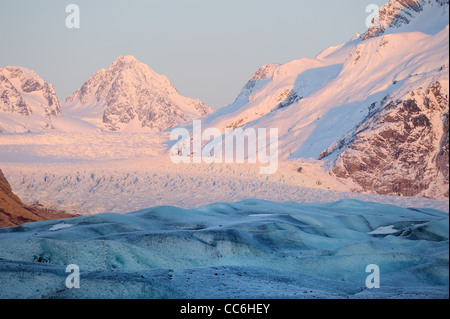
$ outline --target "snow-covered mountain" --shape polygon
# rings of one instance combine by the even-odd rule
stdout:
[[[47,83],[35,72],[25,68],[12,66],[0,68],[0,133],[18,133],[32,131],[40,131],[53,128],[52,121],[61,114],[61,108],[52,85]]]
[[[363,36],[364,40],[384,34],[399,32],[406,32],[417,31],[429,33],[435,33],[443,29],[446,25],[445,16],[448,16],[448,10],[449,0],[392,0],[380,9],[379,14],[373,24]]]
[[[350,178],[359,184],[364,191],[371,191],[381,194],[399,194],[409,196],[418,195],[432,197],[448,196],[449,171],[448,130],[449,126],[448,113],[448,66],[426,75],[419,76],[389,95],[379,102],[375,102],[370,107],[370,113],[357,127],[322,153],[321,158],[332,157],[332,171],[339,177]]]
[[[199,100],[195,100],[181,96],[165,75],[159,75],[146,65],[140,62],[131,56],[121,56],[106,69],[99,70],[79,89],[67,98],[63,105],[63,109],[66,116],[84,120],[106,130],[113,131],[161,131],[187,121],[201,117],[211,113],[212,109],[205,105]]]
[[[448,195],[448,118],[449,56],[448,1],[435,0],[405,1],[392,0],[380,9],[380,29],[370,28],[365,34],[356,36],[349,42],[324,50],[314,59],[303,58],[282,65],[270,64],[263,66],[247,84],[234,103],[207,117],[204,124],[222,129],[242,127],[267,128],[278,128],[280,158],[312,158],[320,161],[332,174],[355,183],[355,190],[393,195],[424,196],[440,198]]]

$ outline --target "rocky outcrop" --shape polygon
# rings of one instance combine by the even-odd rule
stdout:
[[[321,156],[322,160],[334,152],[340,152],[332,171],[337,177],[351,179],[365,191],[388,195],[419,196],[439,198],[448,197],[449,179],[449,158],[448,81],[443,80],[430,83],[427,87],[410,92],[401,99],[394,99],[387,97],[377,105],[372,105],[372,111],[358,127],[339,142],[335,147],[324,152]],[[445,69],[439,72],[447,72]]]
[[[32,71],[25,68],[12,66],[8,66],[0,69],[0,127],[4,126],[3,133],[11,133],[33,131],[52,128],[52,118],[57,117],[61,114],[61,107],[55,92],[54,87],[43,80],[39,75]]]
[[[374,23],[363,36],[363,40],[365,40],[382,35],[390,30],[394,31],[411,23],[415,18],[426,10],[431,10],[434,8],[444,8],[449,6],[449,0],[390,0],[387,4],[380,8],[379,14],[376,19],[378,23]],[[445,15],[444,11],[441,12]]]
[[[26,223],[54,219],[61,219],[75,217],[75,215],[68,214],[63,212],[45,208],[41,205],[25,205],[13,192],[10,185],[3,174],[3,173],[0,169],[0,227],[8,227],[17,226]]]

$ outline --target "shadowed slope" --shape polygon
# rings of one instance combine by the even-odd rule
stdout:
[[[10,185],[4,176],[2,171],[0,169],[0,227],[6,227],[17,226],[29,222],[33,222],[45,220],[67,218],[74,217],[74,215],[68,214],[61,211],[58,211],[47,209],[40,205],[34,205],[28,206],[23,203],[18,196],[13,193]]]

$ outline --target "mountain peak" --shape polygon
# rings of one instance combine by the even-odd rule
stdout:
[[[57,98],[53,85],[47,83],[35,72],[23,67],[11,66],[7,66],[0,69],[0,132],[17,132],[38,131],[48,128],[52,128],[51,121],[53,117],[58,117],[61,112],[60,104]],[[25,116],[28,120],[23,120]]]
[[[272,76],[275,69],[281,65],[277,63],[268,63],[266,64],[265,64],[255,73],[251,79],[252,80],[254,81],[266,79],[271,77]]]
[[[155,72],[147,65],[140,62],[133,56],[120,56],[106,69],[99,70],[78,90],[66,98],[64,109],[73,116],[87,121],[99,127],[113,131],[130,131],[153,130],[160,131],[177,125],[183,122],[201,117],[213,111],[200,101],[182,97],[166,77]]]
[[[134,56],[129,55],[127,56],[120,56],[112,63],[110,67],[116,66],[119,65],[124,66],[124,67],[129,65],[136,64],[136,63],[143,64],[137,60]]]
[[[133,56],[131,55],[125,55],[127,56],[119,56],[116,60],[128,62],[133,62],[138,60]]]
[[[371,26],[363,36],[363,40],[366,40],[386,33],[420,31],[425,33],[434,34],[442,30],[449,22],[448,14],[449,0],[391,0],[381,8],[376,18],[380,23],[377,25]]]

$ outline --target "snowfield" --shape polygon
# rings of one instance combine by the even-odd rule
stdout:
[[[448,273],[449,251],[448,241],[449,215],[433,209],[407,209],[389,205],[349,200],[325,204],[274,203],[258,200],[246,200],[237,203],[215,204],[188,210],[166,206],[152,208],[125,215],[111,213],[79,217],[62,221],[57,220],[26,224],[18,227],[0,230],[0,298],[257,298],[449,298]],[[65,287],[66,267],[69,263],[80,266],[80,289],[69,289]],[[380,288],[368,289],[365,284],[367,276],[366,267],[374,263],[380,267]],[[388,227],[390,232],[380,231]]]

